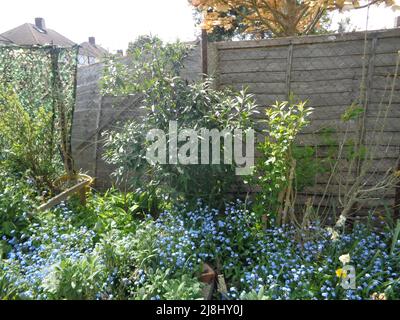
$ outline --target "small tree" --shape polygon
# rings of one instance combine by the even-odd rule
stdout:
[[[246,33],[256,34],[263,39],[266,36],[276,36],[274,37],[305,35],[310,34],[321,28],[321,22],[328,12],[335,10],[354,9],[364,8],[373,5],[384,4],[393,8],[397,8],[394,0],[351,1],[339,0],[283,0],[279,1],[273,0],[191,0],[192,5],[202,12],[204,15],[203,27],[210,33],[219,28],[227,30],[238,29],[242,30]]]

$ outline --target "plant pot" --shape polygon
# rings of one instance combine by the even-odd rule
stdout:
[[[61,177],[54,181],[54,185],[58,187],[60,190],[64,190],[59,194],[49,200],[49,201],[38,208],[39,211],[44,211],[50,209],[55,206],[59,204],[67,199],[71,196],[75,194],[79,195],[82,204],[85,205],[86,201],[86,195],[88,191],[94,180],[93,178],[87,175],[83,174],[79,174],[72,176],[65,175]]]
[[[89,181],[91,185],[92,184],[94,179],[91,177],[85,174],[76,174],[72,176],[68,175],[64,175],[56,179],[53,184],[57,187],[63,189],[67,189],[72,186],[84,181]]]

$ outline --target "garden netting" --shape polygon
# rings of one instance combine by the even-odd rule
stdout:
[[[0,46],[0,88],[12,88],[17,95],[22,105],[32,116],[37,108],[42,107],[47,111],[53,113],[52,130],[53,134],[48,137],[48,143],[56,144],[57,137],[62,137],[58,146],[61,150],[64,157],[67,156],[67,168],[72,170],[73,164],[71,153],[71,133],[76,92],[77,65],[78,57],[78,46],[68,47],[60,47],[51,45],[45,46],[21,46],[11,45],[9,46]]]

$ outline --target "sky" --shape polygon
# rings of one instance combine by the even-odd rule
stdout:
[[[394,11],[390,8],[385,7],[383,4],[379,6],[371,6],[369,10],[368,30],[376,30],[380,29],[393,28],[395,25],[395,18],[400,15],[400,11]],[[343,12],[338,14],[337,12],[333,15],[332,24],[337,30],[337,25],[340,20],[350,17],[351,21],[351,25],[353,25],[357,31],[365,30],[367,25],[368,9],[364,7],[363,9],[351,10]]]
[[[144,34],[151,34],[156,35],[166,41],[174,41],[178,39],[182,41],[191,41],[195,39],[198,32],[195,28],[192,9],[186,0],[69,0],[1,0],[0,11],[0,33],[1,33],[27,22],[33,23],[35,17],[41,17],[45,19],[47,27],[57,31],[73,41],[79,43],[86,41],[89,36],[96,36],[96,42],[111,51],[127,48],[129,42]],[[400,12],[395,13],[389,8],[372,8],[370,14],[369,29],[380,29],[393,27],[395,18]],[[333,23],[334,27],[342,17],[351,16],[353,25],[359,30],[365,29],[366,21],[366,10],[357,10],[334,16]]]
[[[0,0],[0,34],[26,22],[33,23],[35,17],[44,17],[47,27],[60,33],[75,42],[80,43],[86,41],[89,36],[96,36],[96,42],[111,50],[126,49],[129,42],[144,34],[150,34],[157,35],[165,41],[174,41],[178,39],[185,41],[191,41],[196,39],[196,30],[194,24],[192,9],[186,0],[63,0]]]

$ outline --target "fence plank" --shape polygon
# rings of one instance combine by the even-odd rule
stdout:
[[[276,59],[272,62],[265,61],[259,60],[249,60],[231,61],[227,61],[219,66],[222,73],[239,72],[267,71],[275,71],[286,72],[286,67],[287,63],[286,58],[282,59]]]

